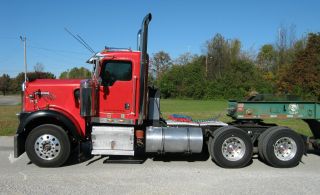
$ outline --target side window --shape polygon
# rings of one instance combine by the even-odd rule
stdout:
[[[132,66],[131,62],[125,61],[108,61],[104,63],[102,68],[100,77],[101,77],[103,86],[111,86],[117,81],[130,81],[132,78]]]

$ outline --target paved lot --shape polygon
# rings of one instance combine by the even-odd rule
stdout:
[[[22,98],[18,95],[10,96],[11,95],[7,96],[0,95],[0,105],[18,105],[20,103],[21,99]]]
[[[209,160],[192,162],[182,161],[156,161],[150,158],[142,164],[107,164],[103,163],[105,158],[100,159],[96,157],[85,160],[81,163],[75,164],[75,160],[69,162],[68,166],[57,168],[40,168],[30,163],[28,158],[25,154],[17,159],[13,159],[12,137],[0,137],[0,194],[85,194],[89,193],[94,194],[319,194],[320,188],[320,156],[311,154],[303,158],[303,163],[294,168],[288,169],[278,169],[270,167],[255,159],[250,166],[240,169],[224,169],[217,166]]]

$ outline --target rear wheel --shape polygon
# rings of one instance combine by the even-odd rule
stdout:
[[[214,138],[209,140],[210,154],[215,162],[220,166],[226,168],[237,168],[246,166],[252,158],[252,152],[253,146],[250,138],[246,132],[240,129],[233,127],[229,126],[225,128],[218,129],[216,134],[215,134]]]
[[[263,143],[265,142],[264,140],[267,135],[271,132],[275,130],[278,130],[282,128],[283,127],[276,126],[272,126],[274,127],[271,127],[267,129],[261,134],[260,135],[258,139],[258,151],[260,159],[264,161],[265,159],[263,152]]]
[[[213,137],[209,137],[208,144],[207,142],[209,155],[211,155],[211,157],[212,157],[211,153],[212,154],[211,148],[212,148],[211,144],[213,141]]]
[[[279,129],[273,130],[267,135],[265,137],[262,141],[262,152],[266,162],[272,166],[282,168],[286,168],[293,167],[299,164],[300,161],[304,152],[304,145],[302,137],[292,130],[286,127],[282,127]]]
[[[215,131],[213,133],[209,138],[208,143],[207,141],[208,151],[212,158],[213,158],[212,151],[211,152],[212,147],[211,145],[213,141],[213,139],[217,134],[218,132],[224,130],[224,129],[228,129],[230,127],[228,126],[224,126],[226,127],[221,127]]]
[[[26,140],[26,144],[25,146],[27,155],[32,162],[38,166],[43,167],[56,167],[60,166],[65,163],[68,158],[70,154],[70,142],[67,134],[61,127],[54,125],[50,124],[46,124],[37,127],[31,131]]]

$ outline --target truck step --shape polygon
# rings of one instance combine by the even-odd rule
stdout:
[[[108,156],[110,157],[106,159],[102,162],[104,163],[108,163],[112,164],[110,163],[119,164],[140,164],[144,163],[147,159],[147,158],[140,157],[142,158],[135,157],[131,157],[117,156],[116,156]]]

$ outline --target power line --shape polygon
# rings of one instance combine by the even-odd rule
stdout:
[[[0,36],[0,39],[13,40],[19,40],[19,38],[15,37],[10,37]]]
[[[42,50],[56,53],[66,53],[81,54],[85,54],[85,53],[73,51],[63,50],[52,49],[50,48],[40,47],[32,45],[28,47],[30,47],[30,48]]]
[[[3,63],[8,61],[13,58],[14,54],[15,56],[18,51],[19,50],[17,46],[16,47],[10,50],[8,50],[6,51],[7,55],[0,56],[0,63]]]
[[[74,65],[81,64],[80,60],[81,61],[83,61],[84,63],[87,58],[82,57],[78,58],[71,58],[66,55],[59,54],[57,57],[52,57],[54,56],[47,54],[49,53],[42,53],[42,49],[41,52],[33,52],[29,55],[31,55],[33,59],[38,59],[44,57],[45,57],[46,61],[40,61],[43,62],[45,64],[47,64],[49,62],[52,64],[69,64]],[[54,53],[55,55],[57,54],[55,53]]]

